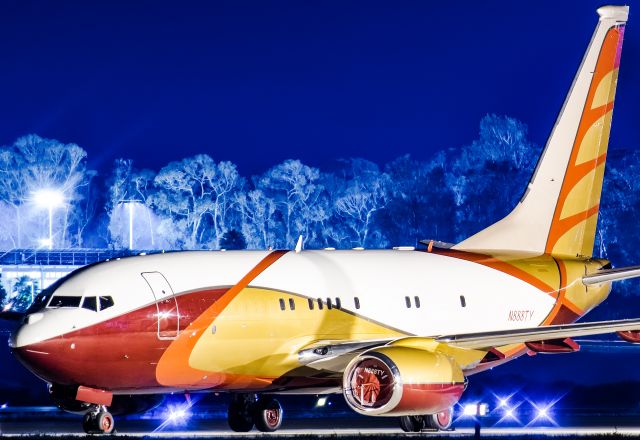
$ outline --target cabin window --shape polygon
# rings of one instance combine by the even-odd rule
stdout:
[[[333,306],[331,298],[327,298],[326,304],[327,302],[327,307],[330,311],[333,307]]]
[[[314,310],[314,300],[310,298],[308,298],[308,304],[309,310]]]
[[[323,304],[322,299],[318,298],[317,300],[318,308],[319,310],[323,310]]]
[[[356,309],[360,309],[360,302],[358,297],[354,297],[354,304]]]
[[[405,296],[405,303],[407,308],[411,308],[411,301],[409,297],[407,296]]]
[[[95,297],[85,297],[82,304],[82,308],[94,311],[98,311],[97,302],[97,298]]]
[[[293,299],[291,298],[289,298],[289,306],[292,311],[295,310],[295,303]]]
[[[285,303],[284,299],[280,298],[279,301],[280,308],[283,312],[284,311],[286,307],[285,308]]]
[[[421,307],[420,298],[417,296],[415,296],[414,299],[416,308],[420,308]]]
[[[341,302],[340,298],[336,298],[335,301],[335,306],[337,309],[341,309]]]
[[[104,310],[113,306],[114,306],[114,301],[112,297],[110,296],[100,296],[99,298],[100,310]]]
[[[466,300],[464,295],[460,295],[460,303],[462,308],[466,307]]]
[[[75,308],[79,307],[82,297],[78,296],[53,296],[48,306],[50,308]]]

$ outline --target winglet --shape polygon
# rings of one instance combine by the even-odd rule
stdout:
[[[596,10],[601,19],[613,19],[617,21],[624,22],[628,21],[629,10],[629,6],[622,6],[606,5],[608,6],[603,6]]]
[[[301,234],[298,239],[297,243],[295,247],[295,253],[297,253],[301,252],[303,245],[303,237]]]

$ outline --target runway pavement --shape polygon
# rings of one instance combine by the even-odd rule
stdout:
[[[376,426],[348,426],[348,420],[329,420],[301,421],[285,425],[275,433],[262,433],[254,431],[247,433],[236,433],[229,430],[225,423],[219,421],[193,423],[188,426],[161,426],[155,421],[132,421],[122,420],[117,423],[117,437],[152,438],[179,438],[254,439],[288,439],[303,437],[307,439],[320,438],[328,438],[355,439],[359,438],[382,439],[395,439],[405,437],[446,438],[473,437],[474,429],[469,427],[459,428],[453,431],[436,433],[427,431],[413,434],[403,433],[390,419]],[[577,427],[573,428],[547,427],[523,428],[481,428],[482,438],[536,438],[561,436],[566,439],[581,437],[594,438],[613,435],[624,436],[640,436],[640,427]],[[23,438],[31,436],[59,438],[64,437],[88,437],[82,432],[78,420],[26,421],[8,421],[0,422],[0,436],[5,437],[19,437]]]

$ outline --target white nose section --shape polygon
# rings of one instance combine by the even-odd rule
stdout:
[[[35,313],[28,315],[26,322],[28,326],[35,323],[39,321],[44,317],[43,313]]]
[[[11,348],[18,348],[34,341],[33,339],[37,336],[30,327],[34,324],[42,320],[45,314],[42,313],[34,313],[27,316],[25,320],[23,325],[19,327],[16,331],[12,333],[8,343]]]

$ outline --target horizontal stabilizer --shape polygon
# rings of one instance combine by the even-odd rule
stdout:
[[[585,285],[589,285],[615,281],[619,281],[632,278],[640,277],[640,266],[627,267],[601,270],[593,274],[585,276],[582,280]]]

